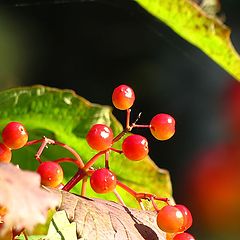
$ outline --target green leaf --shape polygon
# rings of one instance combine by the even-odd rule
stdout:
[[[47,235],[34,235],[28,236],[28,240],[66,240],[70,239],[73,240],[77,240],[77,226],[75,222],[70,223],[66,213],[63,209],[54,213],[51,220],[48,230]],[[25,238],[23,234],[22,234],[16,239],[21,240],[25,240]]]
[[[70,223],[67,216],[65,211],[63,210],[61,211],[57,211],[53,216],[53,218],[50,224],[47,236],[46,239],[62,240],[66,239],[77,240],[77,236],[76,223],[74,222]]]
[[[28,240],[48,240],[46,237],[46,235],[31,235],[33,236],[28,236]],[[16,238],[18,239],[16,240],[26,240],[25,236],[22,234]]]
[[[0,92],[0,124],[1,128],[10,121],[19,121],[23,123],[29,132],[30,139],[39,139],[44,135],[47,137],[56,139],[74,148],[80,155],[86,163],[96,152],[89,147],[85,139],[87,133],[91,126],[96,123],[104,123],[111,126],[115,135],[122,131],[122,127],[112,114],[110,106],[104,106],[93,104],[78,96],[72,90],[61,90],[53,88],[41,86],[35,86],[31,87],[27,87],[12,89],[6,91]],[[112,152],[110,156],[110,169],[115,172],[119,180],[120,180],[137,191],[148,192],[164,197],[171,197],[172,192],[169,174],[166,170],[159,169],[149,157],[141,161],[137,162],[129,161],[122,155]],[[25,147],[19,150],[13,151],[13,160],[15,164],[19,164],[21,168],[36,170],[38,164],[34,157],[39,145]],[[64,157],[73,157],[67,151],[57,146],[50,145],[43,153],[43,160],[51,160]],[[76,166],[70,163],[62,163],[65,178],[64,182],[68,181],[77,171]],[[87,197],[99,197],[110,200],[117,200],[113,193],[99,195],[92,191],[88,184],[87,191]],[[137,207],[136,201],[127,193],[121,189],[118,190],[128,207]],[[95,168],[104,167],[104,159],[100,158],[94,166]],[[74,187],[73,192],[79,194],[81,190],[81,184],[78,184]],[[121,140],[113,147],[121,149]]]
[[[175,32],[188,41],[199,48],[215,61],[224,69],[237,79],[240,80],[240,57],[234,48],[230,39],[231,30],[218,19],[211,15],[207,15],[194,1],[186,0],[135,0],[138,3],[150,13],[174,30]]]

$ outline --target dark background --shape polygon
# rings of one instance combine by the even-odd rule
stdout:
[[[239,239],[239,235],[234,233],[235,229],[229,228],[216,230],[216,226],[209,227],[201,214],[202,209],[194,201],[194,192],[190,186],[195,164],[199,159],[198,154],[208,148],[213,148],[229,134],[226,119],[227,90],[235,84],[235,80],[198,49],[186,42],[165,25],[152,17],[142,9],[133,1],[100,1],[9,1],[0,4],[0,77],[1,89],[22,85],[42,84],[55,87],[73,89],[80,95],[93,102],[110,105],[112,89],[122,83],[132,86],[137,96],[133,111],[133,117],[143,112],[140,123],[148,123],[152,116],[160,112],[169,113],[175,117],[177,124],[175,136],[171,140],[164,142],[155,141],[152,136],[148,135],[151,150],[150,155],[160,167],[168,169],[171,174],[175,200],[190,207],[195,219],[194,226],[190,231],[199,239],[206,240],[224,239],[229,240]],[[240,19],[239,15],[240,5],[239,0],[224,0],[222,4],[223,13],[226,17],[226,24],[232,28],[232,39],[236,48],[240,50]],[[114,114],[123,122],[125,114],[114,110]],[[207,201],[209,190],[206,184],[206,192],[201,201]],[[225,221],[230,222],[226,217]]]

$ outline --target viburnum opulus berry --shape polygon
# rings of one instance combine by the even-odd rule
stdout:
[[[26,130],[22,124],[18,122],[9,122],[5,127],[2,132],[2,139],[4,144],[8,147],[12,149],[18,149],[22,147],[27,143],[28,139],[28,134]]]
[[[113,92],[112,96],[112,100],[113,104],[117,109],[122,110],[126,110],[130,108],[133,104],[135,100],[135,94],[132,88],[126,85],[121,85],[117,87],[116,87]]]
[[[195,240],[195,239],[191,234],[187,233],[180,233],[176,235],[175,235],[173,239],[174,240]]]
[[[161,140],[167,140],[171,138],[174,135],[175,131],[175,121],[173,117],[167,114],[163,113],[159,114],[158,114],[153,117],[150,122],[150,130],[152,134],[156,139]]]
[[[113,133],[111,129],[107,126],[103,124],[96,124],[92,126],[88,133],[86,137],[86,139],[90,147],[96,150],[101,151],[105,150],[111,147],[113,139]]]
[[[9,162],[11,161],[12,154],[11,150],[5,145],[6,144],[0,143],[0,162],[10,163]]]
[[[184,217],[182,213],[177,207],[168,205],[166,206],[165,206],[158,211],[157,218],[157,224],[160,229],[165,232],[170,233],[177,233],[182,227],[184,223]]]
[[[125,139],[122,144],[122,150],[124,154],[127,158],[131,160],[136,161],[140,160],[147,156],[149,151],[148,146],[148,142],[146,138],[140,135],[134,134],[132,135],[131,135],[126,138]]]
[[[41,184],[50,187],[56,187],[60,185],[63,179],[63,172],[62,168],[58,163],[50,161],[45,161],[47,162],[43,162],[38,166],[37,171],[37,173],[39,173],[41,177]]]
[[[193,219],[192,221],[192,217],[191,213],[187,207],[183,205],[178,204],[174,206],[176,207],[182,212],[184,219],[183,225],[180,229],[180,231],[185,231],[189,228],[191,227]]]
[[[117,181],[116,176],[115,174],[106,168],[102,168],[94,171],[94,172],[90,178],[90,184],[92,188],[96,193],[100,193],[101,194],[110,192],[114,190],[116,186]]]

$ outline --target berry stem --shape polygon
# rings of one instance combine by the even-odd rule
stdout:
[[[120,154],[124,153],[123,152],[123,151],[118,149],[112,148],[109,149]]]
[[[134,197],[136,198],[137,192],[130,188],[126,185],[118,180],[117,181],[117,185],[126,191]]]
[[[114,143],[120,140],[125,134],[129,132],[129,128],[126,128],[121,132],[113,139],[112,143]]]
[[[81,192],[81,196],[84,196],[85,198],[86,194],[87,184],[88,176],[87,175],[83,177],[82,185]]]
[[[139,120],[141,116],[141,111],[139,114],[136,120],[130,125],[130,117],[131,109],[127,109],[127,113],[126,128],[121,132],[113,139],[112,143],[114,143],[120,140],[124,135],[132,130],[132,128],[136,127],[136,126],[148,128],[151,126],[149,125],[138,125],[136,124],[138,120]]]
[[[164,198],[158,197],[153,194],[147,193],[139,193],[135,191],[123,183],[118,180],[117,181],[117,185],[126,191],[134,197],[135,197],[138,202],[139,203],[141,208],[144,210],[144,207],[141,200],[143,199],[150,200],[153,202],[153,200],[151,199],[162,201],[168,204],[169,206],[169,200],[168,198]],[[154,205],[155,203],[154,201],[153,206],[156,209]]]
[[[87,175],[87,173],[81,169],[78,170],[78,171],[69,181],[62,189],[62,190],[69,191],[80,181]]]
[[[44,149],[47,145],[48,144],[54,144],[54,140],[49,139],[44,136],[42,140],[41,146],[39,148],[36,154],[35,155],[36,160],[40,163],[42,162],[40,157]]]
[[[152,126],[150,125],[142,125],[134,124],[133,123],[132,128],[149,128]]]
[[[92,166],[97,160],[101,155],[105,154],[108,150],[103,150],[105,151],[101,151],[99,152],[90,159],[85,165],[82,169],[84,171],[88,171],[89,168],[92,167]]]
[[[109,150],[105,152],[105,168],[109,169],[109,161],[110,151]]]
[[[172,205],[170,203],[170,199],[168,198],[163,198],[155,196],[153,196],[154,200],[162,201],[166,203],[168,205]]]
[[[127,111],[126,114],[126,129],[129,129],[130,127],[130,121],[131,109],[130,108],[125,111]]]
[[[75,156],[79,163],[78,166],[79,168],[83,168],[84,166],[84,164],[81,158],[77,152],[72,148],[66,144],[60,142],[44,137],[42,139],[30,141],[25,144],[25,146],[28,146],[39,143],[42,143],[38,151],[35,156],[35,157],[41,164],[41,160],[40,157],[44,149],[47,145],[47,144],[58,145],[66,149],[70,152]]]
[[[116,189],[114,189],[113,192],[117,198],[120,203],[124,206],[126,207],[126,205],[123,200],[122,198]]]
[[[152,199],[150,199],[155,210],[157,213],[159,210],[159,209],[156,204],[153,197],[150,198]]]
[[[63,158],[60,158],[52,161],[57,163],[66,162],[70,162],[75,164],[79,167],[77,168],[81,168],[81,167],[79,163],[80,162],[75,159],[67,157]]]
[[[24,145],[27,146],[33,145],[39,143],[43,141],[43,139],[40,139],[36,140],[29,141]]]
[[[74,155],[79,162],[79,167],[82,168],[84,167],[84,165],[83,161],[77,152],[72,148],[66,144],[56,141],[53,142],[55,143],[53,144],[58,145],[66,149]]]

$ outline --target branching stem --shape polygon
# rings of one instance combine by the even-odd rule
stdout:
[[[57,145],[62,147],[66,149],[73,154],[78,161],[79,162],[78,165],[79,168],[83,168],[84,166],[84,164],[81,158],[77,152],[72,148],[66,144],[60,142],[44,137],[42,139],[36,140],[31,141],[27,142],[25,146],[29,146],[34,144],[41,143],[41,145],[35,156],[36,160],[40,163],[41,163],[41,159],[40,157],[44,149],[48,144]]]

